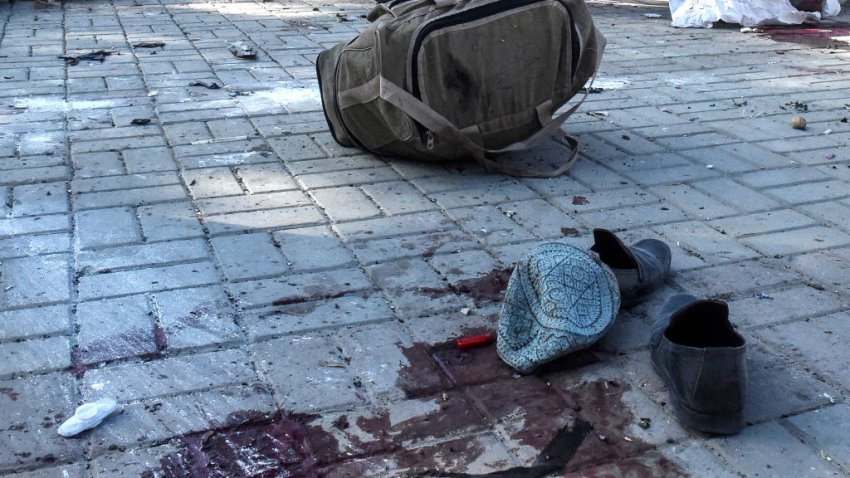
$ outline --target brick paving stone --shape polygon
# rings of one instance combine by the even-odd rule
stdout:
[[[198,206],[201,211],[208,216],[218,214],[279,208],[311,205],[309,199],[300,191],[286,191],[282,192],[273,192],[202,199],[197,201]]]
[[[138,242],[141,238],[134,210],[126,208],[115,208],[91,210],[78,212],[75,217],[77,243],[82,249]]]
[[[288,228],[321,224],[325,222],[324,218],[315,206],[300,206],[275,209],[267,209],[223,214],[204,217],[206,225],[211,235],[257,230]]]
[[[336,363],[344,363],[345,359],[339,351],[335,339],[324,335],[302,335],[297,337],[285,337],[256,344],[251,347],[258,369],[274,390],[276,400],[284,409],[297,413],[314,413],[322,410],[345,407],[363,403],[365,399],[361,380],[345,367],[337,367]],[[301,383],[305,378],[308,385]]]
[[[206,390],[218,387],[250,382],[257,377],[250,364],[250,357],[246,352],[234,349],[162,359],[157,361],[114,365],[90,370],[85,373],[81,385],[82,394],[86,400],[100,396],[111,396],[120,401],[132,401]]]
[[[442,253],[452,253],[474,248],[478,245],[471,236],[459,231],[446,231],[442,232],[427,233],[394,238],[378,239],[351,243],[350,246],[360,261],[367,265],[389,260],[419,256],[426,258]]]
[[[19,258],[4,261],[0,267],[0,301],[3,307],[14,307],[29,306],[67,301],[71,296],[69,270],[69,256],[65,254],[55,254],[51,255]]]
[[[812,219],[791,209],[782,209],[769,212],[750,214],[711,221],[707,223],[724,234],[729,234],[736,237],[754,234],[761,234],[815,224]]]
[[[770,327],[759,331],[758,335],[771,344],[790,348],[789,355],[797,356],[802,362],[808,364],[827,379],[840,384],[845,391],[850,385],[850,377],[840,355],[836,355],[834,347],[842,343],[849,332],[847,322],[850,317],[847,313],[838,313],[831,315],[818,317]]]
[[[137,212],[143,235],[150,241],[156,241],[197,237],[203,236],[203,229],[190,203],[186,202],[174,202],[138,207]]]
[[[438,212],[429,211],[409,215],[372,219],[358,222],[333,225],[334,229],[344,241],[367,240],[373,240],[378,238],[396,236],[443,231],[456,228],[452,222],[444,215]]]
[[[617,230],[683,221],[687,218],[679,209],[671,205],[649,204],[612,210],[593,211],[579,214],[577,218],[589,226]]]
[[[388,216],[425,211],[435,209],[436,205],[427,198],[408,182],[395,182],[379,183],[368,185],[363,185],[361,188],[378,206],[383,213]]]
[[[336,188],[321,189],[314,191],[311,194],[317,203],[324,211],[333,222],[344,222],[370,218],[380,216],[381,212],[375,203],[360,189],[353,187],[340,187]]]
[[[850,231],[850,220],[846,213],[848,207],[850,207],[850,201],[834,201],[812,204],[797,208],[813,217],[833,224],[844,231]]]
[[[18,185],[12,191],[13,196],[12,207],[12,215],[17,216],[26,216],[52,214],[67,212],[69,208],[67,196],[67,187],[65,183],[59,182],[55,183],[45,183],[34,185]]]
[[[239,340],[242,336],[241,331],[236,322],[237,314],[220,285],[201,288],[183,289],[152,294],[152,300],[157,312],[158,323],[164,334],[164,345],[167,350],[178,350],[188,348],[199,347]]]
[[[743,186],[729,179],[719,179],[696,182],[692,185],[697,189],[726,203],[742,212],[755,212],[778,207],[779,203],[760,193]]]
[[[66,334],[70,332],[70,321],[68,307],[61,305],[27,309],[23,309],[0,312],[0,341],[15,340],[58,334]]]
[[[86,364],[153,353],[157,351],[157,342],[155,335],[153,308],[145,296],[138,295],[92,302],[84,302],[77,305],[76,314],[76,321],[79,327],[77,338],[79,348],[75,350],[76,362]]]
[[[353,268],[349,269],[341,268],[324,272],[301,273],[272,279],[262,279],[229,284],[227,288],[231,295],[236,299],[239,306],[246,308],[261,306],[292,303],[318,299],[371,289],[372,285],[360,269]]]
[[[15,478],[51,478],[60,476],[63,478],[82,478],[85,476],[84,465],[80,463],[76,464],[60,465],[61,466],[42,468],[37,470],[15,473],[7,476]]]
[[[78,291],[80,299],[88,300],[179,288],[212,284],[219,282],[212,263],[206,261],[184,264],[104,273],[84,276],[79,279]]]
[[[731,294],[742,294],[746,292],[759,292],[775,286],[800,283],[802,277],[790,270],[771,267],[768,262],[749,261],[684,272],[677,275],[675,281],[692,294],[699,296],[711,297],[724,296]]]
[[[424,316],[450,309],[459,310],[462,306],[457,296],[448,289],[448,285],[427,261],[416,259],[403,259],[395,261],[382,263],[367,267],[367,272],[374,281],[384,290],[385,294],[401,313],[410,317]]]
[[[799,271],[814,279],[816,283],[830,290],[840,291],[846,294],[850,293],[850,285],[846,281],[850,267],[850,249],[845,248],[807,254],[797,256],[791,259],[791,267],[795,270]]]
[[[124,174],[125,168],[121,158],[118,152],[108,151],[107,152],[83,153],[72,155],[72,159],[76,178],[87,178],[103,176],[111,176]]]
[[[831,228],[821,226],[747,237],[740,240],[750,247],[761,252],[766,256],[785,255],[850,245],[850,235]]]
[[[779,424],[771,422],[746,429],[741,434],[734,437],[722,439],[713,445],[738,472],[751,476],[779,477],[792,475],[821,476],[840,476],[839,470],[825,460],[820,458],[817,451],[805,445]]]
[[[276,243],[280,245],[280,250],[288,260],[288,264],[295,270],[305,271],[350,265],[354,260],[352,255],[328,227],[324,226],[317,226],[313,227],[298,228],[275,232],[273,236]]]
[[[791,204],[795,204],[820,201],[831,199],[842,198],[850,195],[846,183],[839,181],[831,180],[822,182],[775,188],[767,190],[766,193]]]
[[[155,265],[176,262],[196,261],[210,258],[203,240],[190,239],[166,242],[124,246],[79,252],[77,256],[77,266],[82,270],[91,269],[97,272],[106,271],[113,269]]]
[[[802,286],[777,291],[761,292],[749,297],[729,302],[730,314],[739,325],[742,321],[749,326],[756,327],[796,319],[808,318],[836,311],[847,308],[850,304],[847,299],[830,292],[816,289],[810,286]]]
[[[294,334],[334,327],[384,322],[394,318],[394,314],[382,294],[363,292],[330,299],[296,302],[289,304],[259,309],[243,316],[242,321],[250,337],[254,340],[284,335]]]
[[[267,164],[247,165],[239,166],[233,170],[237,176],[245,186],[249,193],[254,194],[265,192],[281,191],[288,190],[297,189],[298,187],[283,165],[272,163]]]
[[[125,478],[142,476],[146,473],[162,473],[160,460],[168,454],[176,452],[176,447],[168,444],[149,448],[131,449],[103,454],[94,459],[91,464],[91,475],[95,478],[105,478],[110,477]]]
[[[821,458],[834,463],[846,470],[850,464],[850,449],[845,438],[850,432],[850,422],[847,418],[850,411],[847,404],[839,404],[832,406],[787,418],[786,426],[790,425],[791,433],[799,431],[805,437],[804,441],[816,450]]]
[[[285,258],[272,241],[270,235],[266,233],[256,233],[231,236],[219,237],[210,240],[224,274],[228,280],[238,280],[280,275],[290,271]]]
[[[685,222],[660,226],[653,226],[654,230],[668,239],[670,243],[693,254],[706,263],[713,264],[750,259],[759,257],[758,253],[740,244],[733,239],[714,230],[700,222]]]
[[[533,234],[524,228],[518,227],[518,220],[507,216],[500,208],[492,205],[484,205],[475,207],[446,210],[446,213],[458,222],[465,231],[479,240],[484,241],[490,246],[530,240],[536,238]]]
[[[65,231],[69,230],[70,226],[69,216],[65,214],[32,217],[12,218],[0,218],[0,238],[29,234],[50,232]]]
[[[21,236],[17,236],[10,238],[0,239],[0,259],[15,258],[20,257],[67,252],[71,249],[71,241],[70,234],[64,233],[57,234],[29,235]]]
[[[122,157],[128,173],[133,174],[137,174],[173,170],[177,167],[171,153],[167,147],[153,147],[149,148],[130,149],[122,151]]]
[[[61,373],[54,373],[33,377],[0,381],[0,402],[4,411],[5,421],[9,426],[4,432],[5,445],[0,453],[0,471],[11,472],[37,466],[42,463],[50,464],[56,461],[72,461],[81,458],[82,450],[80,441],[63,439],[54,430],[64,419],[72,414],[77,401],[72,375]]]
[[[70,344],[67,337],[54,337],[45,339],[33,339],[0,344],[0,358],[2,358],[2,365],[0,365],[0,377],[8,377],[15,374],[28,373],[35,373],[61,370],[71,365]]]
[[[243,193],[242,189],[231,170],[227,168],[207,168],[200,170],[191,170],[182,172],[183,179],[190,191],[193,197],[197,199],[221,196],[238,195]]]

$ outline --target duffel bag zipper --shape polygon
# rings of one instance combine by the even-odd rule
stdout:
[[[437,17],[424,25],[417,34],[412,47],[410,56],[411,66],[411,94],[421,101],[421,95],[418,74],[418,55],[425,38],[431,33],[440,29],[477,20],[488,16],[540,2],[540,0],[502,0],[441,17]],[[577,38],[577,30],[571,12],[570,15],[570,30],[572,50],[572,61],[571,70],[574,74],[577,68],[580,52],[580,47],[574,39]],[[566,9],[570,12],[565,2],[560,2]],[[401,2],[410,0],[393,0]]]

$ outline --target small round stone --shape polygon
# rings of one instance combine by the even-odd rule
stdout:
[[[807,125],[807,121],[803,117],[799,116],[794,116],[791,120],[791,124],[792,128],[800,130],[805,130]]]

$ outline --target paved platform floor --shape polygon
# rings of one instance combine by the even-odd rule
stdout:
[[[414,476],[423,472],[485,473],[530,465],[562,426],[593,426],[559,476],[846,476],[850,470],[850,351],[850,123],[850,50],[832,36],[848,38],[846,23],[801,35],[744,34],[733,28],[674,30],[664,5],[591,4],[596,20],[610,41],[594,93],[564,128],[581,140],[582,158],[569,174],[556,179],[519,179],[486,173],[472,163],[424,164],[377,158],[333,143],[317,97],[313,61],[321,49],[352,37],[365,23],[366,4],[332,4],[316,1],[77,0],[43,8],[21,0],[0,5],[0,476],[29,477],[289,476],[366,477]],[[506,270],[541,241],[562,241],[586,247],[594,226],[613,228],[629,240],[659,237],[674,247],[674,273],[653,300],[622,313],[601,344],[522,378],[499,362],[493,346],[460,353],[446,343],[460,336],[493,329]],[[648,329],[666,296],[681,290],[729,301],[735,325],[749,339],[749,396],[745,431],[736,437],[707,437],[681,428],[671,414],[664,388],[651,369],[647,347]],[[121,401],[123,412],[76,439],[61,439],[54,430],[81,402],[106,395]],[[257,60],[238,60],[227,50],[237,40],[258,45]],[[564,152],[553,143],[515,159],[548,161]],[[57,59],[98,50],[113,51],[101,61]],[[805,132],[789,127],[794,113],[808,118]],[[165,42],[163,47],[141,47],[138,42]],[[222,87],[189,86],[196,80]]]

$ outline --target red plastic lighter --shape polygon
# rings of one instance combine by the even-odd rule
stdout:
[[[484,346],[489,344],[493,342],[493,334],[489,333],[473,336],[460,338],[456,340],[456,346],[461,349],[467,349]]]

